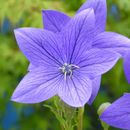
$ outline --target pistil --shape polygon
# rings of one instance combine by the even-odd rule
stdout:
[[[66,63],[61,67],[58,69],[61,70],[61,71],[64,75],[64,79],[65,81],[68,75],[71,79],[72,78],[73,72],[74,69],[78,69],[80,67],[73,64],[68,64]]]

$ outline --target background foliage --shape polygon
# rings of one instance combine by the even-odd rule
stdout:
[[[16,43],[13,32],[13,29],[19,27],[38,27],[43,28],[42,22],[41,9],[53,9],[61,11],[68,13],[71,17],[75,12],[85,0],[5,0],[0,0],[0,130],[61,130],[58,122],[54,116],[47,107],[42,106],[45,104],[51,104],[51,99],[47,101],[40,104],[28,105],[11,102],[10,99],[11,95],[16,87],[18,83],[27,71],[28,62],[24,56],[19,50]],[[109,72],[103,76],[101,88],[99,93],[96,99],[91,107],[87,105],[86,106],[84,118],[84,130],[102,130],[97,113],[97,110],[100,104],[104,102],[112,102],[119,97],[125,92],[130,92],[130,86],[127,82],[124,75],[123,68],[122,60],[120,60],[116,66]],[[114,31],[130,37],[130,0],[107,0],[108,5],[108,9],[107,30],[110,31]],[[111,127],[110,130],[117,130]]]

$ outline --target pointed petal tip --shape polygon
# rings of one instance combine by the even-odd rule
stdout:
[[[12,95],[10,99],[12,102],[14,99]]]
[[[17,28],[13,30],[14,34],[16,34],[19,30],[19,28]]]
[[[42,102],[43,101],[39,101],[35,100],[37,101],[28,99],[22,97],[18,97],[13,95],[10,99],[10,101],[17,102],[17,103],[30,104],[34,104]]]
[[[85,9],[79,13],[83,12],[87,12],[91,11],[89,12],[94,13],[94,9],[90,7],[90,8]]]
[[[30,29],[26,27],[21,27],[23,28],[18,28],[14,29],[14,33],[15,35],[26,29]]]
[[[30,104],[39,103],[37,102],[31,102],[22,100],[19,98],[15,98],[11,97],[10,101],[18,103],[26,104]]]
[[[46,29],[53,32],[57,32],[61,31],[63,27],[67,24],[70,19],[71,18],[64,13],[60,12],[56,10],[42,10],[42,17],[43,21],[44,29]]]
[[[79,8],[80,9],[76,12],[79,13],[84,10],[88,8],[93,8],[94,10],[95,15],[96,19],[95,35],[97,35],[99,33],[103,32],[105,30],[106,26],[106,21],[107,11],[106,4],[106,0],[88,0]]]
[[[11,96],[10,100],[15,102],[19,102],[18,98],[15,93],[15,91],[14,91],[12,96]]]
[[[91,16],[95,21],[95,14],[93,8],[88,8],[84,10],[77,14],[75,15],[82,16],[88,16],[86,17]],[[94,21],[94,23],[95,23],[95,22]]]
[[[22,103],[22,102],[19,101],[17,97],[13,96],[15,95],[13,94],[10,99],[10,101]]]
[[[44,9],[42,11],[42,15],[44,16],[46,11],[49,11]]]

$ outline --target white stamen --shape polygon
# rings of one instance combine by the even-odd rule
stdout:
[[[73,64],[70,64],[71,66],[76,68],[80,68],[80,67]]]
[[[72,78],[73,72],[73,70],[81,68],[78,66],[73,64],[69,64],[65,63],[62,67],[59,67],[59,69],[64,75],[64,80],[68,79],[67,78],[67,76],[68,74],[70,78]]]

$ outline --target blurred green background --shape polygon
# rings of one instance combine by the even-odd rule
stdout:
[[[51,101],[49,100],[40,104],[28,105],[11,102],[10,98],[14,90],[21,79],[27,72],[28,62],[24,56],[19,50],[14,37],[13,30],[14,28],[23,27],[38,27],[43,28],[42,21],[41,9],[53,9],[65,12],[69,15],[72,16],[85,0],[0,0],[0,130],[60,130],[60,126],[59,123],[49,109],[43,106],[43,104],[51,104]],[[120,60],[116,66],[109,72],[107,74],[103,75],[101,87],[100,91],[96,99],[91,107],[86,105],[85,109],[84,120],[84,130],[102,130],[97,113],[98,106],[104,102],[112,102],[121,96],[125,92],[130,92],[130,86],[127,82],[124,75],[123,68],[122,60]],[[130,0],[107,0],[108,11],[107,24],[107,31],[114,31],[130,37]],[[116,130],[118,129],[110,127],[110,130]]]

